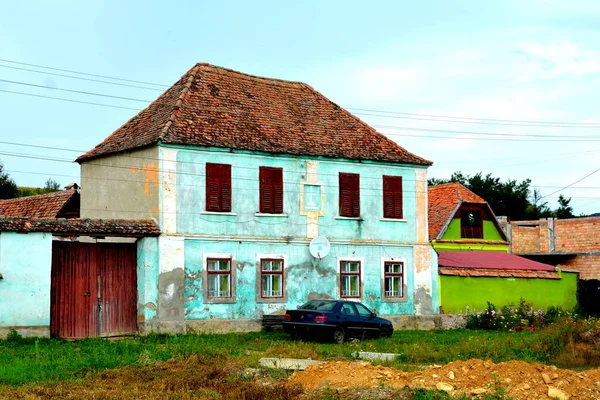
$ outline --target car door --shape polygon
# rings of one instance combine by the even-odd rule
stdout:
[[[346,302],[341,305],[340,312],[342,319],[342,324],[348,335],[354,337],[360,335],[362,330],[362,321],[356,309],[355,305],[349,302]]]
[[[367,307],[360,303],[356,303],[355,306],[358,313],[359,320],[360,326],[360,334],[365,336],[374,337],[378,336],[380,327],[373,315],[372,311],[367,308]]]

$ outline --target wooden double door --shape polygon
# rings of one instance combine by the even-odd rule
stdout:
[[[102,337],[126,335],[137,332],[137,251],[135,243],[96,243],[62,242],[55,241],[53,244],[52,255],[51,290],[51,336],[74,339],[89,337]]]

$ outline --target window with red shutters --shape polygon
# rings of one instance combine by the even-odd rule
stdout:
[[[360,217],[360,185],[359,174],[345,173],[339,173],[339,215],[347,217]]]
[[[231,212],[231,199],[232,195],[231,184],[231,165],[227,164],[220,164],[206,163],[206,211],[225,212]]]
[[[402,181],[402,177],[396,176],[383,176],[383,217],[393,219],[403,219],[403,204]]]
[[[283,177],[282,168],[260,167],[259,171],[260,189],[260,213],[279,214],[283,213]]]

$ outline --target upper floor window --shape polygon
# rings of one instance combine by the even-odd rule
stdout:
[[[483,230],[481,216],[481,212],[478,210],[461,210],[461,238],[468,238],[483,239]]]
[[[231,212],[231,199],[232,195],[231,184],[231,165],[227,164],[220,164],[206,163],[206,211],[225,212]]]
[[[260,167],[259,173],[260,187],[260,213],[280,214],[283,213],[283,177],[282,168]]]
[[[402,181],[402,177],[398,176],[387,176],[383,175],[383,217],[393,219],[403,219],[403,204]]]
[[[284,278],[283,261],[282,259],[263,259],[260,261],[261,267],[261,294],[263,298],[279,298],[283,297]]]
[[[361,265],[360,261],[340,261],[340,297],[344,298],[348,297],[353,298],[361,297],[360,277],[361,271]]]
[[[232,289],[231,285],[232,281],[231,259],[207,259],[208,293],[208,298],[228,298],[232,296]]]
[[[339,215],[346,217],[360,217],[360,183],[359,174],[347,173],[339,173]]]
[[[404,269],[403,271],[404,264],[401,262],[394,262],[390,261],[384,263],[384,298],[402,298],[404,295],[403,291],[404,279]]]

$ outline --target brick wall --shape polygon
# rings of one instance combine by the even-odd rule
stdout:
[[[600,217],[591,217],[587,218],[555,220],[556,252],[596,252],[600,251]]]
[[[503,227],[511,243],[511,251],[516,254],[539,253],[578,253],[577,255],[560,264],[564,267],[580,271],[580,279],[586,280],[591,279],[600,279],[600,217],[583,218],[551,220],[544,219],[533,221],[513,221]],[[554,245],[554,251],[551,250]]]

